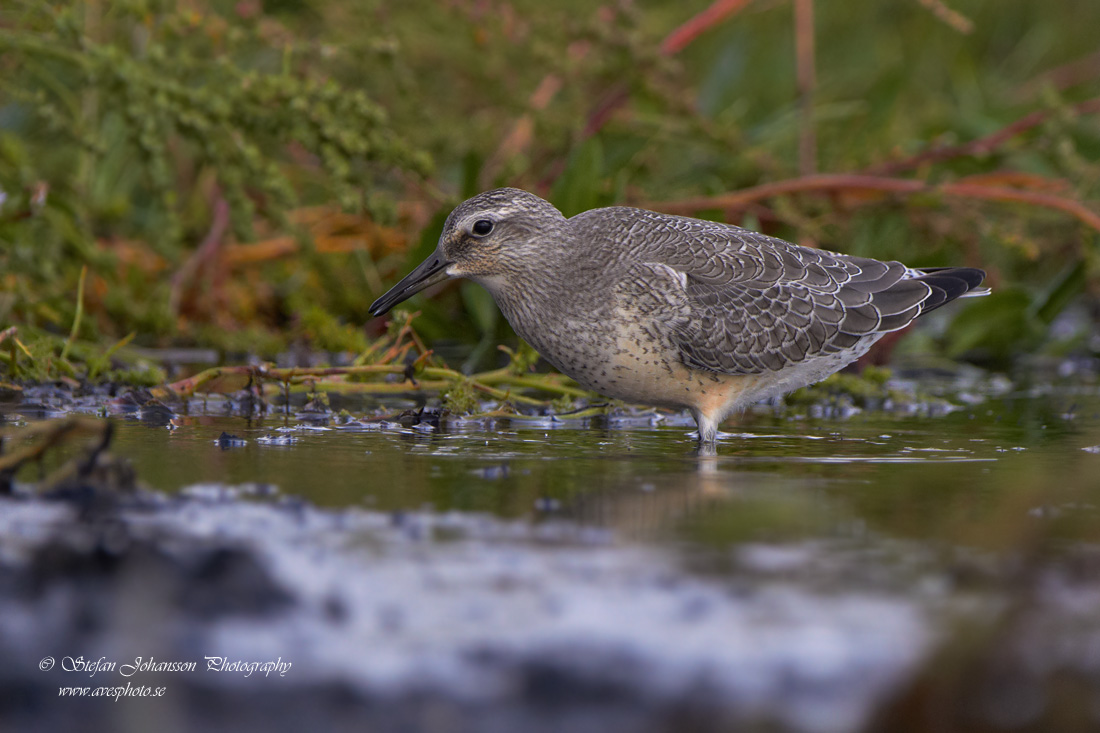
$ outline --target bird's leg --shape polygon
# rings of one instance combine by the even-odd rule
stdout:
[[[692,414],[697,423],[698,429],[698,443],[700,447],[707,446],[713,447],[716,443],[718,423],[713,417],[697,409],[693,409]]]

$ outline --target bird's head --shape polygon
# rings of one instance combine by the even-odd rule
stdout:
[[[501,188],[480,194],[459,205],[447,218],[437,247],[428,258],[370,306],[370,312],[376,317],[425,288],[455,277],[467,277],[485,286],[492,294],[497,295],[510,284],[521,283],[530,272],[546,260],[546,248],[562,241],[565,218],[553,205],[537,196],[519,189]]]

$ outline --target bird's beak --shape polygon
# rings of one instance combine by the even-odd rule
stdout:
[[[431,286],[451,278],[446,269],[450,262],[437,250],[391,289],[375,301],[369,308],[370,312],[373,316],[379,316],[387,312],[394,306],[407,299],[413,295]]]

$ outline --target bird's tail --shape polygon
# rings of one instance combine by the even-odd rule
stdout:
[[[985,271],[976,268],[954,267],[944,267],[942,268],[922,268],[915,270],[912,278],[927,284],[932,290],[932,295],[921,304],[921,313],[925,313],[957,298],[986,296],[992,291],[987,287],[980,287],[985,277]]]

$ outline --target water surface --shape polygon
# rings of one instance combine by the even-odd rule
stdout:
[[[490,421],[360,422],[319,416],[226,414],[226,404],[194,402],[174,415],[121,416],[112,451],[131,460],[141,482],[167,496],[163,509],[126,514],[135,532],[171,539],[173,546],[218,541],[253,551],[292,605],[261,620],[229,617],[202,624],[167,654],[196,654],[213,647],[241,655],[295,659],[296,678],[273,683],[287,706],[308,685],[336,680],[367,701],[355,721],[377,727],[432,728],[420,715],[426,699],[447,705],[456,729],[552,729],[570,722],[626,730],[741,729],[826,731],[895,730],[926,704],[979,729],[1100,725],[1100,400],[1094,387],[1075,387],[968,397],[942,417],[857,411],[843,419],[812,419],[794,410],[761,411],[727,427],[716,456],[696,456],[687,417],[634,411],[582,421],[537,418]],[[133,654],[164,635],[146,630],[98,638],[97,644]],[[34,522],[25,503],[9,507],[0,535],[13,536]],[[5,622],[43,626],[39,608],[11,610]],[[243,722],[281,724],[275,706],[249,712]]]

